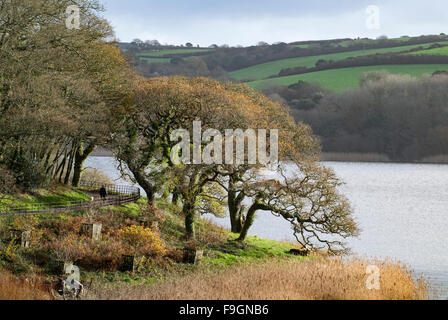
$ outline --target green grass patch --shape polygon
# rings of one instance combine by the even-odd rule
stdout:
[[[360,50],[339,53],[304,57],[285,59],[274,61],[242,69],[229,73],[231,77],[238,80],[253,79],[261,80],[273,75],[277,75],[282,69],[297,67],[314,67],[317,61],[321,59],[339,61],[351,57],[363,56],[368,55],[407,51],[421,46],[424,48],[430,47],[433,43],[422,45],[417,45],[403,46],[391,48]]]
[[[303,259],[303,257],[297,257],[289,254],[290,249],[297,247],[297,244],[286,242],[277,241],[260,238],[256,236],[248,236],[245,242],[236,241],[238,235],[228,232],[228,241],[219,245],[211,246],[206,250],[206,255],[204,259],[205,263],[227,266],[239,263],[252,263],[258,260],[263,260],[275,258],[282,258],[289,259],[294,258],[299,259]]]
[[[357,87],[359,86],[359,79],[362,74],[366,72],[385,70],[393,74],[407,74],[415,77],[419,77],[425,74],[431,74],[438,70],[448,70],[448,64],[429,64],[427,65],[388,65],[376,66],[358,67],[339,69],[328,70],[304,74],[249,82],[247,84],[258,90],[262,90],[269,87],[276,86],[287,86],[296,83],[300,80],[308,82],[317,83],[328,89],[338,92]]]
[[[32,209],[36,203],[44,204],[68,204],[72,202],[79,202],[90,201],[90,195],[64,186],[58,186],[47,190],[41,189],[33,193],[16,195],[0,195],[3,198],[0,202],[0,212],[5,211],[11,208],[18,207],[26,209]]]
[[[415,55],[448,55],[448,46],[446,46],[444,47],[436,48],[425,50],[418,51],[410,53],[410,54]]]

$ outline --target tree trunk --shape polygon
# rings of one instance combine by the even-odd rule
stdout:
[[[265,208],[265,207],[260,201],[256,200],[251,206],[249,209],[247,213],[246,220],[243,227],[239,237],[237,240],[240,241],[245,241],[246,238],[249,230],[252,225],[255,218],[255,214],[257,210],[260,210]]]
[[[145,174],[139,171],[133,171],[131,170],[137,183],[142,187],[145,192],[147,196],[148,207],[152,207],[154,204],[155,194],[155,190],[153,186],[149,183],[147,181],[145,177]]]
[[[244,194],[241,193],[237,195],[237,191],[235,190],[235,186],[232,177],[229,182],[228,197],[228,203],[229,213],[231,225],[231,232],[236,233],[241,233],[244,223],[244,209],[242,205],[244,198]]]
[[[73,164],[75,156],[75,150],[74,150],[70,152],[70,157],[69,159],[67,168],[64,180],[64,184],[67,185],[69,184],[70,178],[71,173],[73,168]]]
[[[236,233],[241,233],[244,223],[244,208],[241,203],[232,203],[229,201],[228,205],[229,209],[229,213],[231,225],[231,232]]]
[[[176,205],[179,205],[180,197],[180,193],[176,190],[174,190],[172,195],[172,199],[171,202]]]
[[[72,186],[77,187],[79,187],[81,177],[84,164],[86,160],[96,148],[96,144],[92,143],[86,148],[84,149],[83,143],[81,143],[75,155],[74,171],[73,176],[72,182]]]
[[[195,219],[194,202],[189,199],[184,201],[183,212],[185,216],[185,221],[186,233],[187,239],[193,239],[195,236],[195,232],[194,225]]]

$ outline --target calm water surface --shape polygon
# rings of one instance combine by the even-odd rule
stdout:
[[[350,247],[358,254],[373,257],[389,257],[407,264],[413,268],[417,274],[423,274],[435,286],[448,287],[448,165],[404,164],[324,162],[324,166],[332,167],[339,177],[346,183],[341,189],[350,201],[354,209],[354,215],[362,231],[360,237],[349,240]],[[266,212],[259,212],[249,234],[276,240],[284,240],[295,241],[289,223]],[[101,170],[122,184],[113,158],[92,157],[87,160],[87,165]],[[229,219],[213,218],[219,224],[229,228]],[[445,292],[441,298],[446,297]]]

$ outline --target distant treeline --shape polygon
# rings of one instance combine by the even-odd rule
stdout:
[[[149,64],[145,63],[138,63],[134,65],[140,74],[148,78],[164,76],[182,75],[192,77],[207,77],[222,81],[228,81],[230,78],[227,72],[219,66],[212,68],[208,66],[203,57],[198,57],[194,56],[187,59],[179,57],[172,58],[170,63],[153,63]]]
[[[351,153],[372,153],[385,154],[393,161],[420,161],[425,158],[448,154],[448,74],[441,72],[417,80],[409,76],[392,75],[382,71],[363,74],[360,80],[360,87],[338,94],[327,92],[318,85],[301,82],[288,87],[269,88],[263,92],[272,99],[289,104],[296,120],[310,124],[315,134],[321,138],[324,152]]]

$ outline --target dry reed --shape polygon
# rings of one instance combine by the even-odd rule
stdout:
[[[232,266],[220,273],[206,272],[202,271],[186,277],[152,285],[141,285],[135,286],[129,285],[97,288],[89,294],[88,299],[124,299],[147,300],[254,300],[402,300],[427,299],[427,286],[423,279],[414,280],[413,275],[404,265],[388,261],[369,261],[357,258],[345,262],[339,259],[316,258],[304,262],[290,261],[273,261],[261,264],[243,265]],[[380,270],[380,290],[369,290],[366,285],[367,277],[366,271],[367,265],[377,265]]]
[[[4,271],[0,271],[0,300],[50,300],[51,298],[49,291],[41,279],[34,277],[24,279],[20,279],[16,278],[8,272]]]

